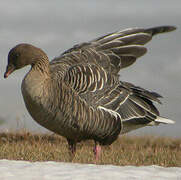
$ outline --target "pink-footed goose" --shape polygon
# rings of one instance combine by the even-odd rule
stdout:
[[[68,142],[70,151],[74,154],[76,150],[76,143],[84,140],[91,139],[95,141],[94,151],[97,161],[99,156],[102,145],[110,145],[117,139],[119,135],[145,126],[156,125],[161,123],[166,124],[172,124],[174,121],[161,117],[158,110],[153,104],[154,101],[160,103],[160,95],[129,83],[125,82],[119,80],[119,74],[120,69],[124,68],[134,63],[136,59],[145,54],[147,50],[143,45],[150,41],[154,35],[175,30],[176,28],[172,26],[163,26],[146,29],[140,28],[132,28],[108,34],[89,42],[76,45],[62,54],[58,57],[49,62],[48,58],[44,51],[30,44],[20,44],[11,49],[8,55],[8,65],[4,77],[7,78],[10,73],[27,65],[31,65],[31,68],[25,77],[22,83],[22,94],[28,111],[35,121],[44,127],[66,138]]]

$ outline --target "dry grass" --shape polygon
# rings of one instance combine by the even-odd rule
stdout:
[[[149,137],[135,137],[123,136],[110,146],[108,147],[103,147],[101,157],[98,163],[99,164],[128,165],[134,165],[138,166],[145,165],[159,165],[167,167],[174,166],[181,166],[181,139],[175,139],[160,137],[162,138],[147,136]],[[53,161],[70,162],[70,158],[67,146],[66,140],[56,135],[35,135],[28,133],[0,133],[0,159],[20,160],[37,161]],[[91,140],[86,142],[80,143],[77,146],[77,152],[73,160],[74,163],[92,163],[94,160],[94,155],[92,151],[94,144]]]

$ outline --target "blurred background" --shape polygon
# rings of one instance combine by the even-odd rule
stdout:
[[[173,25],[177,26],[177,30],[167,34],[161,34],[157,36],[147,45],[148,49],[148,53],[144,56],[138,59],[136,63],[120,72],[120,76],[121,80],[130,82],[147,89],[158,92],[163,96],[162,105],[157,105],[162,116],[169,118],[176,121],[176,125],[164,125],[156,127],[150,127],[137,130],[131,135],[143,135],[147,134],[176,137],[181,137],[181,79],[181,0],[176,0],[172,1],[168,0],[155,0],[149,1],[141,0],[137,1],[127,0],[113,0],[115,1],[105,0],[100,1],[94,0],[89,1],[81,0],[56,0],[52,1],[46,0],[33,0],[29,1],[19,0],[0,0],[0,131],[8,132],[25,129],[34,132],[48,132],[32,120],[25,107],[21,93],[21,82],[23,78],[28,71],[30,67],[25,68],[13,73],[8,79],[4,80],[3,76],[7,62],[7,56],[10,49],[17,44],[24,42],[32,44],[41,48],[46,52],[50,60],[59,55],[64,51],[78,43],[85,42],[113,31],[120,30],[131,27],[144,27],[144,28],[163,25]]]

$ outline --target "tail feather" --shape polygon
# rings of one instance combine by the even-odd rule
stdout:
[[[175,121],[168,119],[158,116],[156,120],[155,118],[155,122],[166,124],[174,124],[175,122]]]
[[[151,123],[145,124],[140,124],[142,123],[138,124],[131,124],[126,122],[130,122],[128,121],[123,121],[123,131],[122,129],[121,134],[124,134],[140,128],[147,126],[158,126],[160,124],[174,124],[175,122],[175,121],[168,119],[158,116],[157,117],[155,120],[150,122]],[[139,119],[138,120],[139,122]]]

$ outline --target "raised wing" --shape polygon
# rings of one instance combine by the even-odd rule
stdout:
[[[94,64],[98,65],[102,67],[108,72],[114,74],[118,74],[119,70],[128,66],[134,63],[136,59],[145,54],[147,50],[143,45],[150,41],[154,35],[161,33],[168,32],[175,30],[176,28],[172,26],[161,26],[147,29],[139,28],[133,28],[108,34],[96,39],[89,42],[76,45],[72,48],[66,51],[59,57],[54,59],[50,64],[58,63],[62,62],[70,66],[81,63],[87,63]]]

